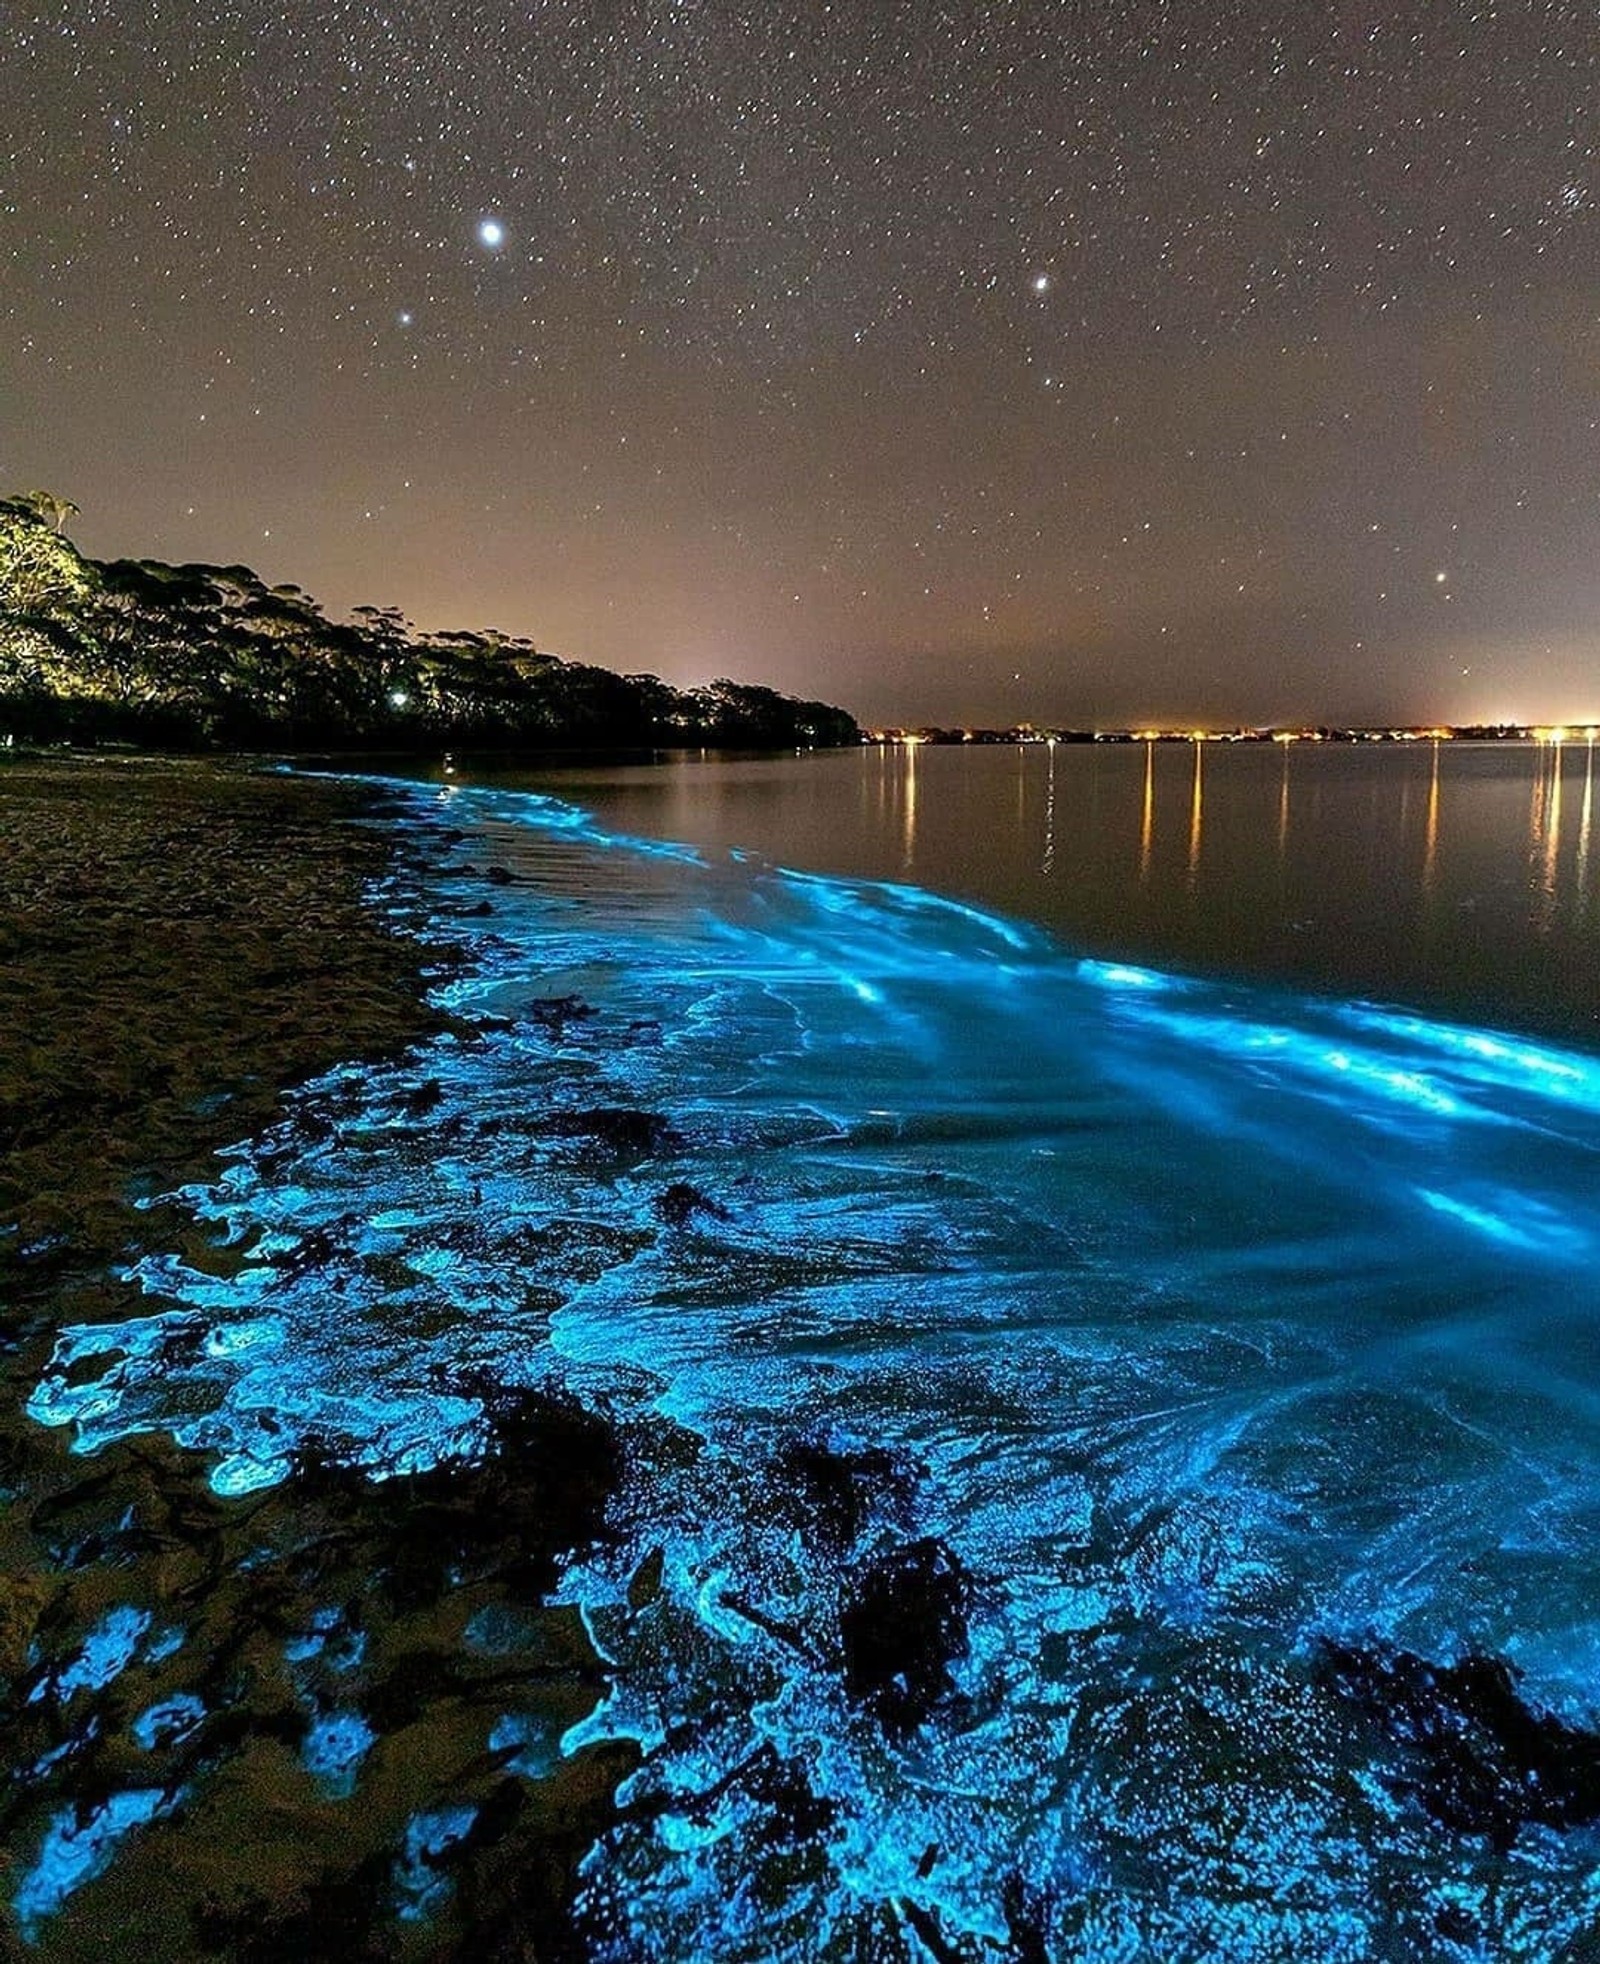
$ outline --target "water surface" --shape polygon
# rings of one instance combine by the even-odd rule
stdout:
[[[579,800],[617,830],[693,842],[710,849],[750,848],[776,864],[919,884],[1042,924],[1082,951],[1208,973],[1287,981],[1328,994],[1383,995],[1463,1016],[1594,1037],[1600,1030],[1600,872],[1593,867],[1594,757],[1590,744],[1043,745],[966,748],[896,746],[773,760],[683,754],[666,763],[514,773],[461,760],[458,776],[542,789]]]
[[[309,1450],[370,1475],[473,1462],[498,1390],[555,1389],[628,1423],[634,1443],[607,1537],[564,1571],[611,1676],[598,1711],[515,1761],[523,1777],[597,1739],[632,1740],[644,1756],[583,1876],[592,1954],[742,1960],[1564,1958],[1600,1913],[1592,1727],[1600,1635],[1600,1372],[1594,1267],[1600,1248],[1600,1061],[1581,1050],[1372,1001],[1177,973],[1117,957],[1106,864],[1147,901],[1127,942],[1188,922],[1193,959],[1214,927],[1196,899],[1231,835],[1255,879],[1279,861],[1249,828],[1271,804],[1277,755],[1201,761],[1233,793],[1181,825],[1190,754],[1023,752],[604,773],[556,798],[489,786],[413,793],[411,823],[460,829],[435,904],[473,963],[439,998],[483,1027],[378,1070],[336,1071],[183,1202],[239,1252],[233,1271],[171,1250],[140,1261],[145,1316],[62,1332],[31,1409],[81,1451],[156,1431],[201,1454],[219,1495],[290,1491]],[[1105,940],[1056,932],[924,885],[936,842],[980,884],[1102,896]],[[1394,770],[1413,773],[1427,822],[1432,757],[1316,759],[1324,807],[1374,804],[1367,845],[1392,834]],[[1466,759],[1457,809],[1529,809],[1537,758],[1519,750]],[[1544,837],[1556,836],[1552,934],[1580,935],[1582,889],[1546,760]],[[1479,1656],[1520,1672],[1501,1729],[1442,1673]],[[1511,866],[1511,849],[1485,818],[1456,829],[1456,880]],[[766,863],[794,813],[807,860],[863,854],[892,881]],[[395,1850],[394,1916],[422,1917],[451,1881]],[[472,1802],[447,1794],[412,1826],[421,1850],[470,1833]],[[1154,778],[1149,885],[1124,863],[1146,768]],[[160,1834],[156,1785],[124,1795],[127,1835]],[[1531,1734],[1563,1743],[1554,1785],[1515,1756]],[[1052,772],[1084,825],[1040,835]],[[1444,843],[1392,911],[1446,891]],[[1405,948],[1369,900],[1366,961]],[[483,1748],[523,1750],[509,1709]],[[342,1792],[361,1806],[365,1733]],[[1525,879],[1523,943],[1540,935]]]

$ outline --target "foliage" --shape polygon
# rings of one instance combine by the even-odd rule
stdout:
[[[214,747],[411,749],[445,744],[485,748],[722,746],[760,748],[843,744],[859,736],[853,718],[838,708],[723,679],[685,693],[648,674],[622,675],[541,652],[528,641],[494,632],[421,632],[394,609],[359,607],[349,622],[333,621],[296,585],[267,586],[249,567],[125,560],[99,563],[81,557],[59,529],[77,508],[47,493],[31,492],[0,501],[0,730],[27,737],[116,738],[181,748]]]

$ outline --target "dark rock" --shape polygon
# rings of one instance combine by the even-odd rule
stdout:
[[[496,1241],[499,1252],[540,1271],[548,1285],[557,1281],[570,1288],[573,1284],[592,1282],[608,1270],[630,1261],[654,1240],[653,1233],[581,1218],[555,1217],[539,1227],[519,1230]],[[551,1307],[560,1307],[562,1296]]]
[[[1578,1728],[1524,1700],[1516,1690],[1520,1674],[1500,1659],[1473,1655],[1446,1667],[1401,1650],[1365,1649],[1328,1642],[1323,1648],[1323,1670],[1338,1691],[1356,1704],[1405,1755],[1405,1769],[1393,1783],[1443,1825],[1509,1846],[1526,1823],[1566,1829],[1600,1820],[1600,1734]]]
[[[851,1933],[851,1946],[848,1952],[849,1964],[912,1964],[912,1953],[900,1921],[890,1904],[874,1904],[856,1912]]]
[[[299,1277],[313,1271],[332,1270],[348,1253],[345,1237],[357,1224],[356,1216],[345,1214],[328,1227],[316,1227],[307,1231],[295,1247],[277,1251],[268,1258],[273,1268],[291,1277]]]
[[[558,1556],[602,1534],[605,1503],[619,1472],[619,1447],[610,1425],[566,1399],[466,1382],[459,1389],[482,1398],[492,1440],[482,1460],[443,1463],[428,1470],[373,1482],[364,1471],[306,1449],[297,1461],[296,1482],[301,1502],[337,1505],[345,1537],[358,1537],[390,1603],[399,1611],[434,1605],[449,1591],[472,1581],[493,1579],[522,1594],[541,1597],[554,1583]]]
[[[402,1094],[399,1100],[399,1109],[408,1117],[421,1118],[435,1110],[443,1102],[444,1092],[440,1079],[431,1077]]]
[[[758,1753],[744,1771],[742,1782],[748,1794],[767,1810],[754,1835],[760,1845],[770,1848],[793,1849],[818,1842],[832,1827],[837,1816],[837,1804],[815,1793],[804,1764],[782,1758],[770,1745]]]
[[[1046,1938],[1051,1906],[1049,1894],[1031,1888],[1020,1873],[1013,1873],[1003,1886],[1002,1903],[1009,1940],[1008,1955],[1014,1964],[1051,1964],[1051,1954]]]
[[[929,1537],[899,1547],[867,1563],[848,1577],[839,1619],[848,1695],[871,1710],[889,1733],[907,1734],[921,1724],[952,1689],[951,1661],[966,1654],[970,1582],[957,1557],[937,1539]]]
[[[577,1964],[589,1954],[578,1938],[568,1911],[584,1846],[606,1822],[608,1813],[591,1790],[559,1826],[543,1818],[520,1782],[508,1779],[490,1794],[465,1836],[445,1849],[432,1863],[452,1878],[459,1900],[454,1921],[462,1936],[457,1946],[430,1953],[472,1959],[474,1964]]]
[[[506,886],[517,883],[517,876],[508,868],[499,864],[491,864],[483,870],[482,878],[489,883],[498,886]]]
[[[664,1572],[664,1551],[658,1547],[645,1557],[630,1580],[627,1591],[627,1601],[630,1609],[637,1613],[650,1606],[660,1595]]]
[[[559,997],[538,999],[528,1005],[528,1017],[556,1038],[564,1036],[568,1022],[590,1020],[599,1013],[579,997],[569,995]]]
[[[1476,1920],[1465,1910],[1458,1905],[1446,1904],[1435,1915],[1435,1927],[1440,1935],[1451,1942],[1463,1945],[1477,1943],[1482,1934]]]
[[[669,1186],[656,1196],[652,1204],[655,1212],[669,1226],[680,1228],[687,1226],[696,1215],[704,1215],[714,1220],[725,1222],[732,1218],[727,1210],[688,1182],[678,1182]]]
[[[898,1909],[907,1926],[913,1930],[926,1953],[938,1964],[963,1964],[963,1955],[945,1935],[940,1920],[935,1912],[923,1907],[909,1897],[898,1901]]]
[[[779,1458],[779,1469],[787,1484],[808,1501],[816,1538],[830,1553],[841,1554],[855,1542],[866,1522],[876,1514],[903,1523],[916,1487],[912,1469],[881,1447],[846,1451],[818,1438],[806,1438],[789,1445]]]
[[[200,1902],[193,1918],[194,1933],[205,1954],[230,1958],[241,1964],[354,1964],[386,1958],[391,1947],[381,1939],[378,1927],[387,1910],[389,1863],[377,1856],[345,1872],[330,1867],[299,1903],[278,1904],[262,1892],[244,1891],[229,1898],[214,1896]]]
[[[537,1128],[547,1136],[587,1141],[611,1156],[619,1158],[645,1158],[676,1147],[683,1142],[671,1124],[658,1114],[630,1108],[599,1108],[553,1114]]]

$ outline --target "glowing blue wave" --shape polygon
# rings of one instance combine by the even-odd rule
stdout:
[[[306,1444],[384,1476],[481,1451],[484,1384],[548,1386],[690,1430],[700,1450],[641,1450],[617,1509],[617,1543],[572,1562],[563,1585],[615,1673],[611,1696],[564,1744],[628,1737],[644,1749],[627,1820],[587,1869],[613,1923],[651,1955],[804,1960],[856,1954],[877,1916],[965,1957],[1037,1929],[1047,1955],[1254,1959],[1412,1954],[1452,1916],[1494,1954],[1552,1958],[1593,1913],[1593,1853],[1552,1834],[1508,1857],[1440,1833],[1369,1767],[1305,1661],[1321,1634],[1515,1658],[1550,1704],[1582,1717],[1600,1652],[1600,1402],[1593,1339],[1600,1065],[1581,1054],[1364,1005],[1314,1004],[1070,956],[1028,928],[910,888],[817,878],[615,836],[551,798],[406,789],[420,826],[442,811],[468,834],[437,887],[443,929],[474,956],[438,999],[486,1026],[476,1042],[444,1037],[393,1066],[333,1072],[184,1202],[243,1256],[227,1278],[163,1255],[137,1265],[150,1313],[116,1326],[66,1328],[29,1409],[85,1450],[149,1429],[209,1454],[223,1495],[285,1481]],[[946,1684],[929,1716],[896,1732],[851,1685],[835,1636],[904,1547],[937,1546],[970,1587]],[[427,1918],[471,1810],[419,1815],[397,1860],[397,1915]],[[359,1789],[371,1733],[343,1706],[319,1713],[304,1758],[332,1795]],[[804,1860],[787,1848],[761,1766],[804,1788],[821,1826]],[[560,1745],[507,1713],[484,1743],[536,1779]],[[829,1543],[798,1464],[852,1497]],[[145,1633],[106,1629],[84,1671],[101,1672]],[[67,1835],[53,1874],[101,1859]],[[629,1587],[652,1554],[661,1582],[643,1604]],[[131,1795],[94,1847],[145,1817]]]

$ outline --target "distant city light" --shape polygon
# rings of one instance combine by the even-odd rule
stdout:
[[[1066,743],[1174,743],[1224,745],[1263,743],[1410,743],[1478,739],[1550,743],[1600,741],[1600,722],[1588,724],[1577,718],[1560,725],[1530,725],[1513,718],[1493,718],[1466,725],[1342,725],[1331,727],[1257,725],[1222,728],[1191,727],[1181,723],[1087,729],[1039,727],[1029,723],[984,728],[969,725],[946,728],[927,726],[917,730],[870,728],[861,731],[861,741],[869,745],[1008,744],[1050,746]]]

